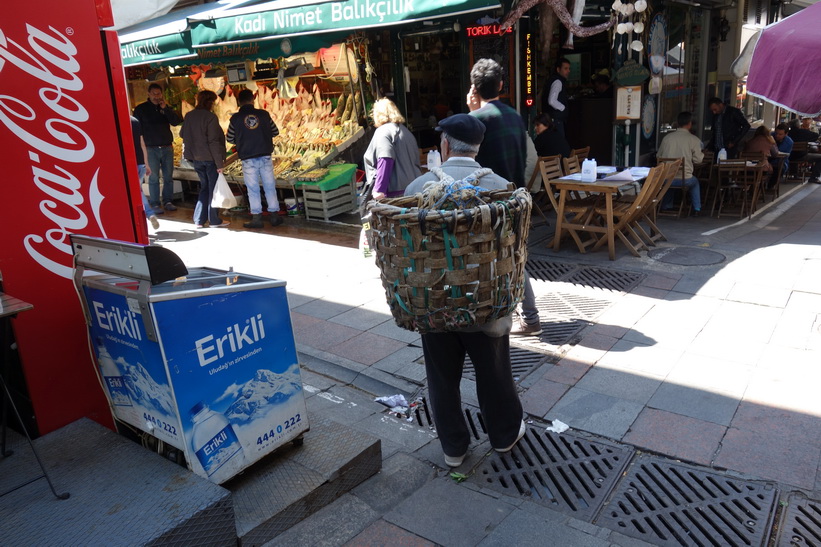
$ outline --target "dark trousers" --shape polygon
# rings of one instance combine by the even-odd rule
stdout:
[[[211,203],[218,176],[216,165],[214,161],[201,161],[195,160],[192,162],[200,181],[200,187],[198,201],[195,207],[193,220],[197,224],[202,225],[209,223],[212,225],[219,225],[222,221],[219,215],[219,208],[211,208]]]
[[[461,401],[460,384],[466,354],[470,356],[475,368],[477,394],[483,421],[487,429],[491,445],[495,448],[506,448],[516,440],[523,413],[512,375],[509,350],[509,336],[491,337],[481,332],[470,333],[453,332],[449,333],[428,333],[421,336],[424,353],[430,400],[434,422],[443,451],[447,456],[458,457],[466,453],[470,442],[470,436]]]

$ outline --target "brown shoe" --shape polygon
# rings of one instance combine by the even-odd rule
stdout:
[[[529,324],[525,322],[523,318],[519,317],[513,319],[513,326],[510,333],[511,336],[537,336],[543,333],[540,323]]]

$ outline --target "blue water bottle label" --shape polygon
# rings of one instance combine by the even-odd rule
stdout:
[[[132,406],[131,400],[121,376],[107,376],[104,377],[111,399],[113,405],[118,406]]]
[[[209,476],[213,475],[217,470],[241,450],[241,446],[232,426],[229,424],[218,433],[196,452],[196,454],[203,468]]]

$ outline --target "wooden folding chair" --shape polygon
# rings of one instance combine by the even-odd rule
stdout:
[[[761,161],[752,166],[748,166],[748,160],[744,159],[722,161],[717,167],[718,175],[718,186],[711,213],[715,210],[718,204],[717,218],[719,218],[726,201],[740,199],[739,216],[743,217],[747,213],[748,218],[755,212],[766,160]]]
[[[703,151],[704,156],[701,163],[694,165],[694,175],[699,181],[702,199],[702,203],[705,204],[709,202],[710,194],[713,190],[715,178],[714,166],[715,168],[715,154],[711,151]]]
[[[667,163],[679,161],[679,169],[669,181],[665,181],[666,187],[657,205],[656,216],[671,216],[677,218],[681,218],[687,201],[687,189],[684,185],[684,163],[682,158],[672,158],[657,157],[657,164]],[[669,211],[662,211],[661,206],[665,196],[670,191],[680,193],[680,201],[678,209],[674,209]],[[677,187],[672,186],[672,181],[678,178],[682,180],[682,185]],[[689,215],[691,204],[687,209]]]
[[[651,169],[638,195],[631,201],[616,201],[613,205],[613,234],[620,239],[634,256],[640,256],[639,251],[647,249],[647,244],[640,234],[646,235],[639,223],[649,217],[650,213],[655,207],[653,200],[660,192],[660,188],[664,183],[668,168],[668,163]],[[594,250],[599,248],[608,240],[604,234],[593,246]],[[597,215],[604,216],[608,213],[600,204],[594,208]]]
[[[647,245],[655,246],[655,242],[661,240],[667,240],[666,235],[658,228],[657,221],[658,210],[666,192],[671,187],[672,181],[680,172],[683,161],[680,157],[672,161],[659,162],[658,167],[663,167],[662,176],[662,180],[658,183],[655,195],[651,195],[649,198],[647,214],[642,216],[635,224],[634,228],[643,239]],[[631,203],[635,201],[636,196],[621,196],[618,201]],[[640,222],[646,222],[649,228],[645,231],[641,225]]]
[[[589,157],[590,150],[589,146],[581,148],[571,150],[569,156],[572,157],[574,156],[577,157],[580,163],[585,159]]]
[[[564,175],[568,175],[582,172],[581,171],[580,161],[578,156],[571,155],[571,156],[566,158],[562,158],[562,162]]]
[[[810,170],[811,163],[803,159],[802,159],[809,151],[809,143],[805,142],[794,142],[789,163],[789,165],[787,177],[791,179],[800,179],[802,183],[805,182],[807,174]]]
[[[549,225],[549,221],[545,213],[543,208],[552,204],[547,196],[543,182],[543,178],[542,171],[540,167],[541,163],[548,163],[548,166],[552,165],[562,158],[558,155],[552,156],[539,157],[537,160],[537,166],[526,186],[527,190],[531,195],[533,208],[544,221],[544,224]],[[563,176],[560,170],[557,177],[554,171],[548,167],[548,171],[551,177],[556,178]],[[535,226],[536,215],[531,215],[532,222]]]
[[[550,182],[564,176],[558,166],[557,156],[546,157],[545,161],[539,161],[538,165],[542,176],[543,194],[548,200],[558,215],[559,211],[559,204],[556,197],[556,193]],[[572,215],[570,223],[579,223],[583,220],[590,221],[593,214],[593,208],[598,201],[597,195],[584,198],[567,199],[565,203],[564,215]],[[594,239],[583,243],[576,232],[572,230],[568,230],[581,252],[595,241]],[[553,245],[553,237],[547,243],[548,248]]]

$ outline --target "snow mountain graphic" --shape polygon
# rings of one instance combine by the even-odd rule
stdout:
[[[171,393],[168,385],[159,385],[139,362],[135,365],[131,365],[122,357],[116,358],[116,363],[122,372],[122,376],[128,391],[134,403],[138,403],[145,408],[155,410],[167,416],[173,416],[174,412],[171,401]]]
[[[268,370],[258,370],[253,378],[236,389],[236,399],[223,414],[232,422],[237,423],[249,422],[264,415],[270,408],[288,399],[302,390],[298,364],[294,364],[281,374]]]

